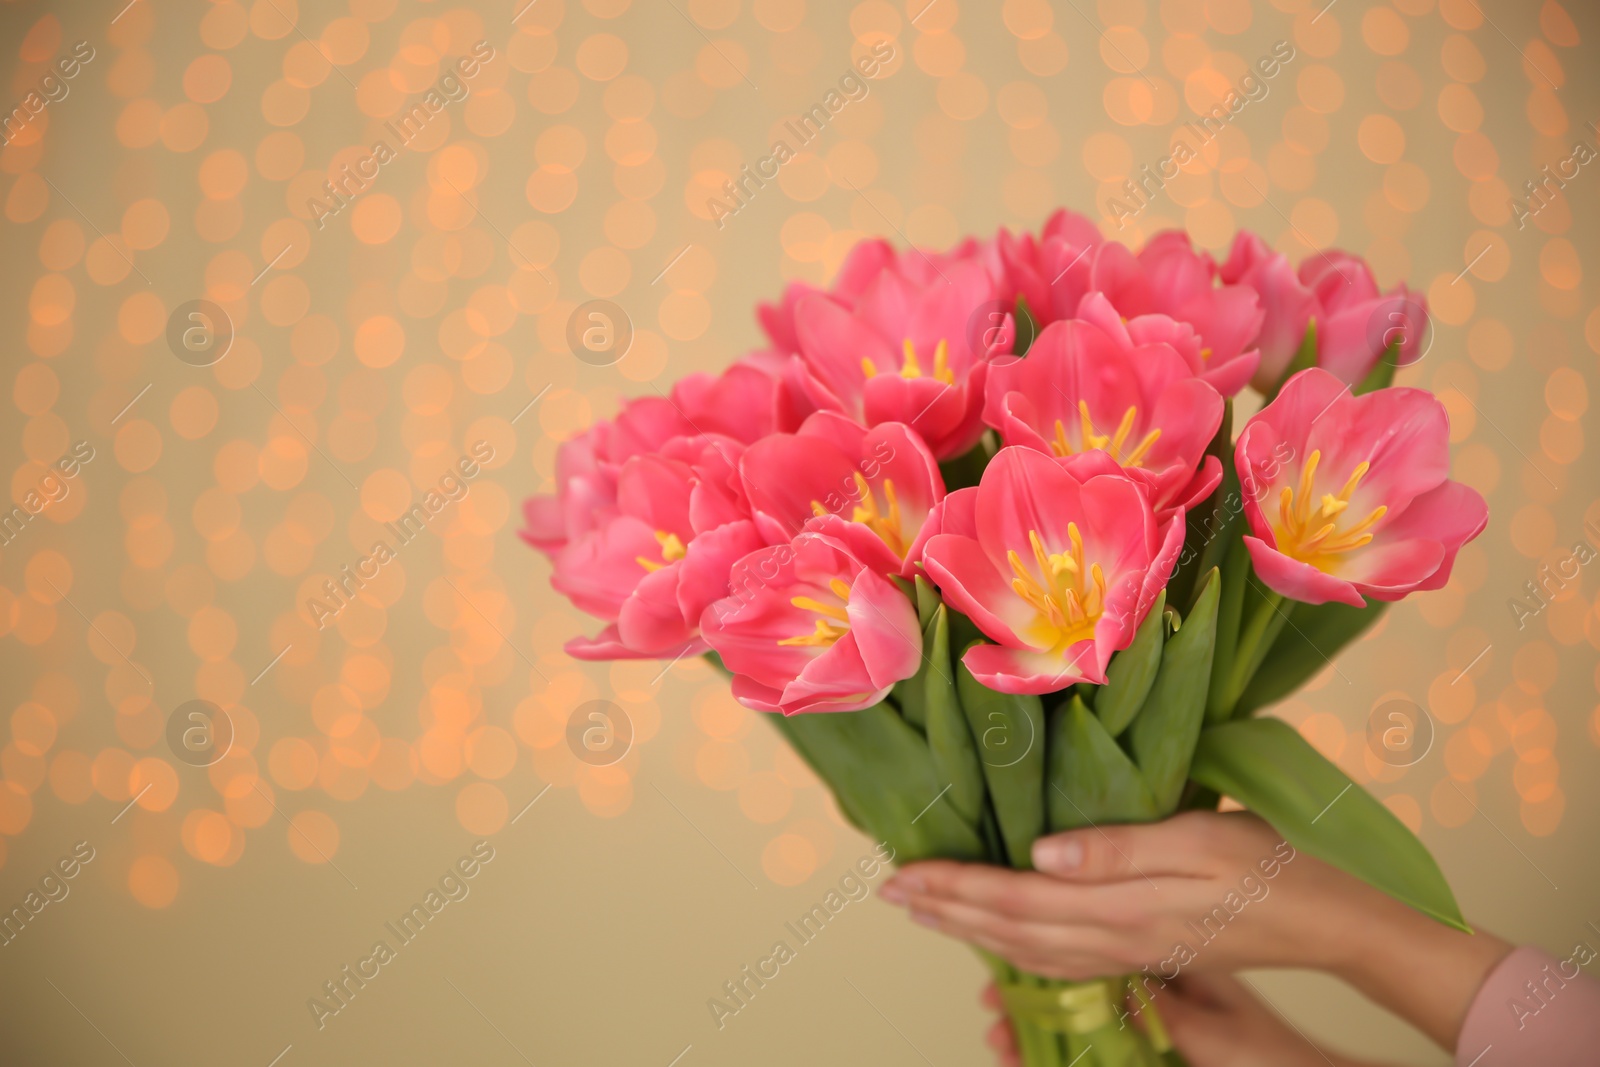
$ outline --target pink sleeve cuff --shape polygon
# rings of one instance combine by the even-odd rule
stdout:
[[[1598,956],[1595,950],[1582,942],[1564,959],[1527,946],[1514,950],[1490,974],[1477,993],[1466,1016],[1456,1050],[1455,1067],[1591,1067],[1600,1061],[1600,982],[1580,969]]]

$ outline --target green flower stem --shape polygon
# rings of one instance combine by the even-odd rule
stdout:
[[[998,957],[980,950],[979,954],[990,967],[1001,995],[1003,1008],[1012,1027],[1022,1063],[1027,1067],[1161,1067],[1183,1062],[1175,1057],[1151,1005],[1145,1001],[1146,1032],[1129,1025],[1123,1006],[1130,987],[1136,984],[1138,976],[1132,975],[1083,981],[1074,981],[1046,978],[1020,971]]]
[[[1230,713],[1264,659],[1288,619],[1283,595],[1269,590],[1261,594],[1257,586],[1259,598],[1240,633],[1227,695],[1227,705]]]

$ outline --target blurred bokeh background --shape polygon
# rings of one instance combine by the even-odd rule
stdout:
[[[548,565],[516,537],[522,498],[549,489],[556,444],[637,396],[762,344],[752,310],[791,279],[826,282],[854,241],[873,234],[932,250],[1074,206],[1131,244],[1173,225],[1220,253],[1238,228],[1255,228],[1293,258],[1339,245],[1427,295],[1435,325],[1426,357],[1399,378],[1437,391],[1451,413],[1456,475],[1488,496],[1494,517],[1443,590],[1410,599],[1304,692],[1277,709],[1424,838],[1478,923],[1565,955],[1600,922],[1599,582],[1600,507],[1590,397],[1600,339],[1595,301],[1599,12],[1554,0],[1057,0],[456,0],[25,0],[0,4],[3,87],[0,461],[15,509],[0,524],[0,911],[25,910],[0,938],[0,1061],[10,1064],[632,1063],[985,1063],[977,960],[875,901],[855,902],[722,1029],[706,1006],[870,850],[799,763],[702,663],[579,665],[561,644],[596,627],[548,589]],[[1324,978],[1274,973],[1259,988],[1307,1032],[1350,1052],[1443,1064],[1423,1038]],[[1197,161],[1119,231],[1109,202],[1264,55],[1293,54]],[[893,54],[779,176],[718,225],[708,201],[876,48]],[[1424,708],[1433,742],[1409,767],[1378,759],[1366,738],[1373,710],[1398,699]],[[567,337],[577,307],[609,300],[634,333],[621,360],[574,358]],[[439,907],[409,943],[388,929],[432,890]],[[431,517],[409,540],[385,531],[419,502]],[[398,543],[392,560],[366,561],[376,540]]]

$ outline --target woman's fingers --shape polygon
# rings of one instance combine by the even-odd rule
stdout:
[[[913,920],[935,928],[947,934],[965,939],[977,936],[1014,948],[1030,948],[1043,954],[1074,947],[1073,929],[1059,925],[1035,922],[967,904],[961,901],[925,896],[914,896],[907,902]]]
[[[1004,916],[1035,922],[1122,926],[1139,923],[1145,911],[1156,909],[1162,883],[1139,880],[1136,884],[1076,886],[1037,872],[1019,871],[982,864],[965,864],[946,861],[929,861],[908,866],[891,878],[879,891],[881,898],[902,906],[917,897],[959,902]]]
[[[976,945],[1031,973],[1049,977],[1088,979],[1121,972],[1131,966],[1126,960],[1107,955],[1116,944],[1101,932],[1089,927],[1076,928],[1023,922],[955,902],[913,897],[912,918],[948,936]]]
[[[1192,1067],[1323,1067],[1334,1061],[1301,1034],[1291,1029],[1241,981],[1229,975],[1186,975],[1158,990],[1153,1003],[1174,1044]]]
[[[908,866],[895,874],[880,890],[880,895],[892,903],[903,904],[913,897],[931,897],[962,902],[1000,912],[1034,918],[1061,917],[1072,909],[1073,893],[1063,893],[1063,886],[1046,876],[983,864],[968,864],[945,861],[929,861]]]
[[[1002,1017],[991,1026],[986,1035],[986,1043],[996,1051],[1001,1064],[1005,1067],[1019,1063],[1014,1033],[1008,1019],[1003,1014],[1003,1004],[996,986],[991,982],[983,990],[980,996],[981,1003],[988,1008],[1002,1014]]]
[[[1058,878],[1085,883],[1129,882],[1166,876],[1201,878],[1212,877],[1236,853],[1270,846],[1271,831],[1258,818],[1243,813],[1224,815],[1207,812],[1190,812],[1154,823],[1118,825],[1075,830],[1040,838],[1033,846],[1032,856],[1035,868]]]
[[[1008,1022],[1003,1020],[994,1024],[987,1033],[986,1042],[996,1053],[998,1061],[1003,1067],[1018,1067],[1021,1061],[1018,1055],[1014,1034]]]

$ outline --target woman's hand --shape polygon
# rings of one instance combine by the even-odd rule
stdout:
[[[1029,972],[1055,978],[1082,979],[1147,970],[1166,980],[1194,970],[1215,972],[1270,965],[1324,967],[1332,965],[1338,946],[1327,936],[1328,908],[1340,892],[1358,892],[1362,884],[1292,848],[1263,821],[1250,814],[1187,813],[1162,822],[1073,831],[1039,840],[1033,850],[1035,872],[941,861],[912,864],[901,870],[879,890],[883,899],[907,906],[915,920],[992,951]]]
[[[1148,989],[1184,976],[1277,966],[1316,969],[1335,974],[1421,1029],[1447,1050],[1453,1049],[1464,1016],[1486,974],[1511,950],[1509,945],[1489,934],[1467,935],[1436,922],[1335,868],[1296,851],[1262,820],[1247,813],[1189,812],[1161,822],[1077,830],[1040,839],[1033,848],[1034,872],[936,860],[908,865],[879,889],[884,900],[907,906],[915,920],[992,952],[1034,975],[1073,980],[1138,973]]]
[[[1187,976],[1166,985],[1155,999],[1155,1007],[1173,1043],[1190,1067],[1329,1067],[1376,1067],[1323,1051],[1290,1026],[1235,977],[1224,975]],[[987,1043],[996,1050],[1002,1067],[1015,1067],[1020,1064],[1013,1032],[1004,1017],[989,1030]],[[985,990],[983,1003],[1000,1011],[999,997],[992,985]]]

